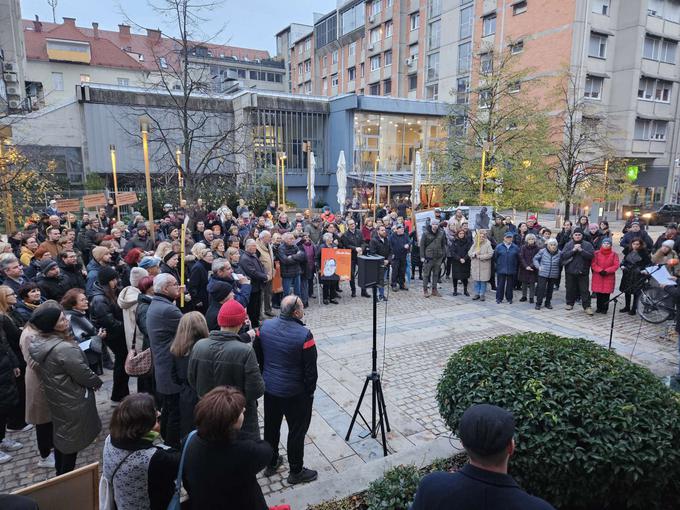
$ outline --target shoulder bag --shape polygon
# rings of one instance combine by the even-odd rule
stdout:
[[[178,473],[175,483],[175,489],[171,500],[167,508],[169,510],[180,510],[181,508],[182,475],[186,452],[191,441],[196,434],[196,430],[193,430],[188,436],[183,448],[179,466]]]
[[[110,480],[108,479],[102,474],[100,478],[99,489],[99,510],[116,510],[113,481],[119,469],[134,452],[133,450],[132,452],[128,453],[118,465],[113,472]]]
[[[150,347],[140,352],[137,351],[136,346],[137,321],[135,313],[135,328],[133,336],[133,340],[131,348],[128,352],[125,362],[125,372],[130,376],[138,377],[147,375],[151,373],[153,367],[152,360],[152,353]]]

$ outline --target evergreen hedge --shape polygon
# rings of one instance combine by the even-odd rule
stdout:
[[[506,408],[515,415],[517,450],[510,461],[510,473],[528,493],[542,497],[558,508],[574,510],[641,508],[650,509],[680,508],[680,399],[649,371],[585,339],[564,338],[549,334],[527,333],[501,337],[464,347],[450,358],[438,386],[437,399],[441,415],[452,430],[457,431],[461,415],[470,405],[486,402]]]

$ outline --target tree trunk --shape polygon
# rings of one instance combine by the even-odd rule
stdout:
[[[570,219],[570,209],[571,203],[570,199],[565,199],[564,202],[564,216],[563,221],[565,221]]]

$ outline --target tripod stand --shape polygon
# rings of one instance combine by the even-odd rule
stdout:
[[[371,373],[367,375],[348,430],[344,440],[349,441],[351,433],[358,415],[369,430],[369,433],[372,438],[376,438],[378,433],[378,428],[380,428],[384,456],[388,455],[386,435],[385,429],[390,433],[390,427],[382,388],[380,375],[377,368],[377,283],[372,286],[373,309],[372,326],[372,368]],[[371,410],[371,425],[369,425],[366,419],[361,412],[361,406],[370,382],[371,386],[371,397],[372,401]]]

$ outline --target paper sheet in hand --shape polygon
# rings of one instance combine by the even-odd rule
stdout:
[[[87,340],[82,342],[81,342],[78,344],[81,349],[81,350],[85,351],[89,349],[90,348],[91,340]]]
[[[657,266],[650,266],[644,270],[651,275],[657,282],[660,286],[672,285],[676,285],[677,283],[675,280],[671,279],[671,276],[666,267],[667,266],[661,266],[660,268]]]

